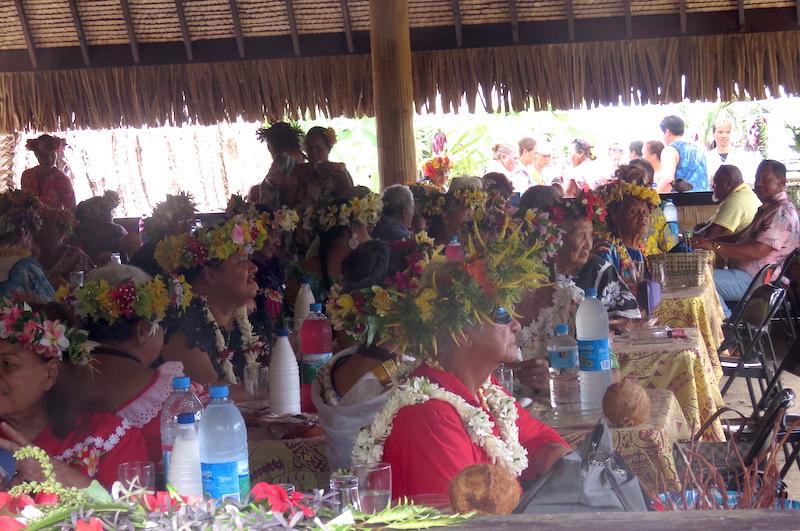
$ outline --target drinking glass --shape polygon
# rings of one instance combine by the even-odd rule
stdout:
[[[338,516],[351,509],[361,511],[358,486],[358,479],[356,475],[333,473],[330,479],[330,485],[331,491],[336,493],[336,506],[334,511]]]
[[[376,513],[385,510],[389,505],[391,498],[391,465],[387,463],[372,463],[354,466],[354,471],[358,479],[361,509],[365,513]]]
[[[258,366],[246,366],[243,373],[245,389],[251,401],[258,402],[264,402],[268,400],[268,388],[269,368],[265,366],[256,365]]]
[[[134,461],[130,462],[125,462],[119,465],[118,470],[118,480],[127,488],[131,488],[131,483],[138,487],[143,487],[149,491],[155,491],[155,466],[153,462],[145,461]]]
[[[494,371],[494,374],[498,381],[505,389],[509,394],[513,395],[514,389],[515,378],[513,369],[507,368],[502,364],[499,368]]]
[[[662,285],[662,287],[666,287],[667,279],[664,264],[659,262],[652,265],[651,272],[651,279],[656,282]]]
[[[644,280],[645,280],[644,270],[644,262],[640,260],[633,260],[632,263],[632,279],[635,284]]]
[[[111,261],[118,264],[121,264],[121,254],[119,253],[111,253]]]
[[[80,270],[81,271],[74,271],[69,273],[69,282],[72,287],[82,287],[84,283],[84,271]]]

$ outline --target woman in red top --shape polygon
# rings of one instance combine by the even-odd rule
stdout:
[[[398,298],[384,307],[385,323],[393,323],[383,334],[404,352],[422,362],[392,393],[383,410],[377,413],[370,424],[356,435],[352,454],[353,464],[383,461],[392,464],[393,498],[426,494],[446,494],[451,480],[466,467],[478,463],[495,464],[518,477],[532,479],[548,470],[553,463],[568,452],[569,448],[555,431],[534,419],[498,385],[491,373],[503,363],[516,361],[517,357],[515,334],[520,329],[519,324],[505,309],[519,299],[521,291],[544,281],[536,272],[538,266],[518,232],[502,231],[495,240],[478,249],[465,261],[429,266],[418,289],[402,294],[387,294]]]
[[[24,171],[21,178],[21,189],[30,192],[41,200],[45,204],[54,208],[75,210],[76,202],[73,188],[69,177],[55,166],[58,153],[63,150],[65,143],[64,139],[43,134],[39,138],[27,140],[26,149],[33,151],[40,164]]]
[[[7,438],[0,438],[0,449],[13,453],[22,447],[33,445],[42,448],[51,458],[56,479],[65,486],[86,487],[95,478],[108,489],[117,480],[119,463],[147,460],[142,434],[128,422],[113,415],[90,409],[81,390],[90,376],[84,365],[89,364],[87,333],[72,326],[71,317],[65,307],[57,303],[30,306],[20,303],[4,303],[0,309],[0,413],[2,433]],[[24,459],[16,462],[16,475],[1,488],[7,489],[24,481],[40,481],[44,479],[39,462],[33,459]]]

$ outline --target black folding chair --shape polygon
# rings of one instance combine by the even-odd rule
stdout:
[[[753,279],[745,292],[739,301],[737,301],[732,310],[731,315],[727,322],[729,325],[737,319],[741,313],[745,305],[759,286],[770,283],[781,265],[780,261],[764,265]],[[723,331],[727,335],[729,326],[726,325]]]
[[[780,307],[785,297],[785,289],[767,283],[757,287],[734,321],[730,323],[727,335],[718,351],[735,350],[739,353],[739,358],[720,357],[723,373],[728,377],[721,391],[723,397],[729,389],[736,377],[743,376],[746,380],[752,404],[755,411],[759,402],[755,394],[752,379],[757,379],[762,395],[777,369],[777,363],[768,332],[773,317]]]
[[[800,251],[800,249],[794,249],[782,263],[779,272],[773,276],[769,283],[773,285],[787,289],[787,294],[781,307],[774,318],[780,321],[783,327],[784,332],[789,342],[793,341],[798,337],[797,330],[798,308],[799,301],[793,299],[795,295],[794,291],[797,287],[797,282],[792,275],[792,269]]]

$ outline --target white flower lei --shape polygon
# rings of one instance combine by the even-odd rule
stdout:
[[[237,384],[238,381],[234,373],[233,366],[229,356],[223,359],[221,355],[228,348],[222,332],[222,328],[215,319],[207,303],[204,302],[204,310],[207,322],[215,332],[215,344],[220,364],[220,368],[227,381],[232,384]],[[249,321],[246,305],[234,311],[233,316],[242,337],[242,349],[245,351],[251,349],[259,342],[259,338],[253,334],[252,324]],[[247,364],[255,364],[255,358],[258,357],[258,353],[254,354],[246,354]]]
[[[445,390],[438,385],[422,377],[414,377],[396,388],[391,394],[384,408],[375,415],[371,424],[361,429],[356,436],[352,456],[352,465],[380,462],[383,456],[385,442],[392,430],[393,420],[401,408],[411,405],[424,403],[431,399],[440,400],[453,406],[459,415],[472,442],[483,448],[493,463],[518,476],[528,467],[527,451],[519,442],[518,428],[516,424],[518,416],[514,398],[503,392],[501,387],[491,384],[489,380],[482,386],[488,408],[497,424],[499,438],[492,433],[495,424],[484,409],[470,405],[461,396]]]

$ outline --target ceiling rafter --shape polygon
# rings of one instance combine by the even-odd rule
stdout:
[[[239,56],[241,58],[245,57],[244,39],[240,17],[236,0],[229,0],[229,4],[231,12],[234,28]]]
[[[460,3],[459,0],[452,0],[453,15],[455,28],[455,32],[456,42],[458,47],[463,47],[463,29],[461,17]]]
[[[745,5],[744,0],[738,0],[738,7],[737,5],[739,28],[740,32],[744,32],[746,27],[745,9]]]
[[[347,0],[340,0],[340,5],[342,10],[344,30],[348,49],[351,54],[354,50],[352,30],[349,7]]]
[[[796,0],[796,9],[795,7],[796,15],[796,22],[799,27],[800,25],[800,0]]]
[[[77,7],[76,0],[68,0],[69,5],[81,52],[85,66],[90,66],[90,59],[88,51],[88,46]]]
[[[686,0],[679,0],[679,11],[681,34],[687,34],[687,15]]]
[[[285,0],[285,3],[287,15],[294,52],[297,57],[301,55],[298,30],[294,11],[293,0]]]
[[[33,40],[32,34],[29,26],[22,1],[23,0],[15,0],[15,3],[21,27],[31,63],[34,68],[38,68],[38,64],[36,50]]]
[[[624,0],[624,11],[626,31],[626,35],[629,39],[633,38],[632,23],[631,0]]]
[[[509,11],[511,28],[512,36],[512,40],[515,44],[519,43],[519,23],[516,0],[509,0]]]
[[[181,29],[186,54],[189,61],[193,61],[193,50],[186,17],[182,0],[174,0],[174,2]]]
[[[566,10],[568,30],[569,40],[574,42],[575,38],[575,19],[572,0],[566,0]]]
[[[120,4],[122,11],[125,24],[127,31],[132,54],[134,62],[138,64],[140,61],[139,46],[136,37],[130,10],[130,6],[128,0],[120,0]]]

